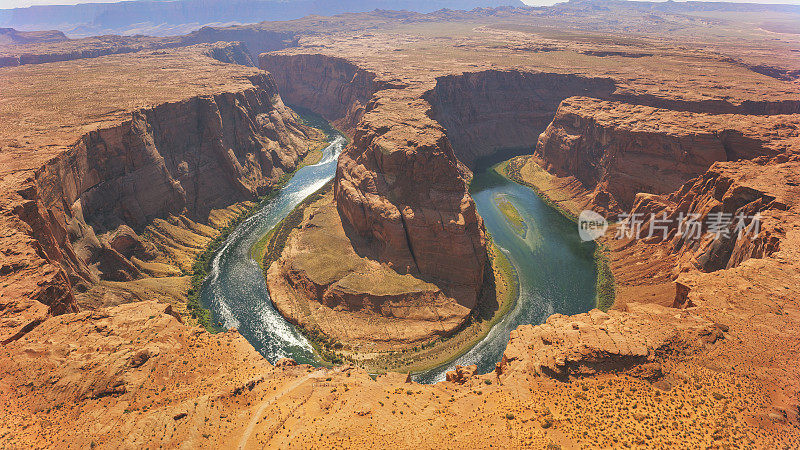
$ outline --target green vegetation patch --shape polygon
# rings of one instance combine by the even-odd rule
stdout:
[[[262,236],[258,241],[254,243],[249,252],[250,258],[257,262],[263,269],[262,262],[266,251],[267,245],[270,239],[272,234],[272,230]]]
[[[528,229],[527,225],[519,212],[511,200],[508,199],[507,196],[500,195],[495,197],[493,200],[495,204],[511,227],[520,237],[525,238]]]
[[[531,155],[524,155],[513,158],[498,165],[495,170],[503,176],[516,183],[527,187],[533,190],[539,198],[549,206],[553,208],[574,223],[578,224],[578,218],[575,214],[559,204],[546,194],[536,185],[525,180],[522,176],[520,172],[522,168],[526,163]],[[540,168],[538,169],[544,171],[544,169]]]
[[[311,149],[308,153],[303,159],[298,166],[297,170],[307,166],[312,166],[318,164],[322,160],[324,153],[324,149],[328,144],[323,142],[319,147],[315,149]]]
[[[595,248],[594,256],[597,273],[596,288],[596,307],[603,311],[607,311],[613,306],[615,299],[615,283],[613,274],[609,264],[608,251],[605,246],[598,242]]]

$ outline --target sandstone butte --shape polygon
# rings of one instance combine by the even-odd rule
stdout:
[[[80,52],[81,42],[14,45],[4,51],[19,61],[1,69],[0,200],[3,260],[0,269],[0,442],[7,447],[123,446],[260,447],[402,446],[429,447],[725,447],[794,448],[800,446],[800,309],[800,157],[800,90],[796,79],[798,35],[753,27],[758,10],[722,22],[712,12],[683,14],[672,5],[661,9],[616,3],[572,2],[548,8],[446,11],[426,15],[386,12],[202,30],[205,41],[240,40],[248,44],[199,44],[186,38],[129,38],[139,52]],[[495,372],[477,376],[473,367],[460,367],[436,385],[419,385],[394,372],[373,379],[358,367],[315,368],[286,361],[269,364],[234,330],[213,335],[195,324],[182,303],[191,262],[224,224],[293,169],[320,137],[299,122],[283,101],[322,113],[353,139],[340,159],[332,193],[322,197],[267,273],[272,296],[314,302],[336,315],[350,308],[355,321],[370,302],[428,302],[457,322],[475,304],[486,262],[485,233],[466,186],[477,161],[503,148],[520,148],[511,176],[534,187],[568,214],[589,207],[608,213],[761,213],[759,235],[685,241],[673,227],[665,236],[633,241],[605,240],[616,284],[615,307],[572,316],[552,315],[544,324],[516,329]],[[314,233],[324,233],[352,265],[332,274],[306,254]],[[412,339],[424,338],[422,310],[405,316]],[[378,277],[404,278],[399,292],[379,292]],[[259,53],[260,70],[242,65]],[[84,44],[110,48],[93,37]]]

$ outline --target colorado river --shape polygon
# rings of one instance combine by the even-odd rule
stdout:
[[[338,157],[347,140],[337,134],[323,152],[323,156],[319,163],[301,168],[281,190],[277,196],[239,226],[228,238],[213,259],[210,275],[205,282],[201,293],[203,305],[211,309],[214,322],[221,322],[225,329],[236,328],[254,347],[272,363],[283,357],[290,357],[301,363],[315,363],[316,359],[312,347],[297,329],[286,321],[275,309],[268,295],[266,284],[259,265],[249,255],[252,245],[276,225],[304,199],[333,178]]]
[[[510,332],[522,324],[540,324],[553,313],[574,314],[586,312],[595,306],[595,295],[596,274],[594,258],[594,244],[580,241],[577,231],[577,226],[556,210],[542,201],[532,190],[504,178],[492,168],[482,170],[476,170],[470,189],[486,228],[496,244],[505,254],[516,268],[519,281],[519,297],[513,309],[489,331],[487,336],[470,350],[452,363],[415,376],[415,381],[427,383],[443,380],[445,372],[459,365],[477,364],[479,373],[490,372],[500,360],[508,342]],[[510,202],[525,222],[525,232],[521,233],[519,228],[501,212],[497,204],[502,202]]]
[[[491,329],[487,337],[452,363],[415,376],[416,381],[429,383],[443,379],[445,372],[457,364],[477,364],[481,373],[491,371],[500,359],[508,341],[510,331],[522,324],[540,324],[552,313],[572,314],[585,312],[594,307],[596,270],[593,256],[594,244],[581,242],[574,224],[544,202],[531,190],[508,180],[490,168],[476,172],[470,190],[488,231],[496,243],[516,268],[519,279],[519,297],[513,309]],[[225,329],[235,328],[263,355],[272,363],[283,357],[290,357],[301,363],[318,363],[312,347],[297,329],[283,318],[272,305],[260,267],[250,256],[250,248],[305,198],[320,188],[334,176],[337,158],[346,142],[344,137],[336,135],[318,164],[300,169],[278,195],[238,227],[229,237],[214,257],[210,274],[201,291],[203,305],[211,308],[214,322],[221,322]],[[513,220],[502,212],[498,205],[515,212]]]

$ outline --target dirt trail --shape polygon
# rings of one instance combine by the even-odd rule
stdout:
[[[306,381],[313,378],[317,378],[323,374],[323,370],[318,370],[295,380],[279,391],[274,395],[263,402],[259,406],[256,412],[252,417],[247,427],[240,440],[238,447],[240,450],[245,448],[247,443],[257,424],[259,419],[264,412],[266,408],[287,393],[297,388]]]

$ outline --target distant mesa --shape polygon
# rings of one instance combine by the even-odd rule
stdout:
[[[41,31],[20,31],[13,28],[0,28],[0,45],[17,44],[29,44],[48,43],[61,42],[69,39],[67,37],[63,32],[55,30]]]
[[[40,5],[24,8],[0,9],[0,25],[20,29],[31,30],[56,28],[61,30],[71,37],[83,37],[106,34],[170,36],[191,32],[205,25],[231,25],[266,21],[292,20],[311,15],[331,15],[378,10],[402,10],[427,13],[443,9],[464,10],[484,7],[512,6],[521,7],[526,6],[519,0],[347,0],[325,2],[310,0],[292,0],[288,1],[268,0],[180,0],[176,1],[128,1],[116,3],[88,3],[73,5]]]

